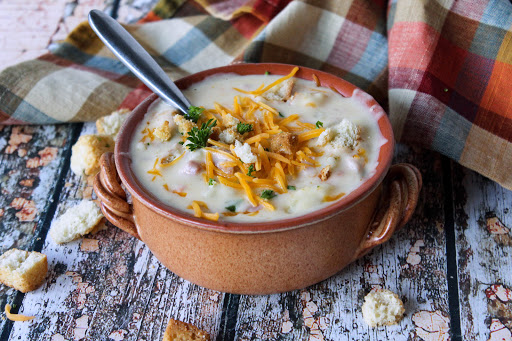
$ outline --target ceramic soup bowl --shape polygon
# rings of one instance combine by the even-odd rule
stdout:
[[[136,108],[125,122],[117,138],[115,153],[107,153],[102,156],[100,173],[95,177],[94,189],[101,202],[101,209],[111,223],[143,241],[163,265],[178,275],[196,284],[219,291],[241,294],[268,294],[299,289],[316,283],[333,275],[377,245],[386,242],[394,232],[409,220],[416,206],[421,186],[421,175],[414,166],[407,164],[391,165],[394,147],[394,139],[391,126],[386,114],[373,98],[349,83],[328,73],[302,67],[294,77],[311,80],[315,74],[322,86],[331,87],[346,97],[355,96],[370,111],[377,121],[381,133],[387,141],[380,149],[376,173],[359,187],[331,205],[299,217],[262,223],[239,223],[220,221],[216,222],[202,219],[164,204],[148,192],[139,182],[131,168],[130,143],[138,123],[142,120],[151,103],[157,99],[157,95],[151,95]],[[222,73],[234,73],[242,75],[270,73],[280,75],[287,75],[294,66],[282,64],[238,64],[203,71],[177,80],[176,85],[183,89],[212,75]],[[121,182],[131,196],[130,203]]]

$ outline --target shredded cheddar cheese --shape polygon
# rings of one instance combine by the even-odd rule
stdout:
[[[219,217],[219,213],[211,213],[203,212],[201,208],[202,207],[208,209],[208,207],[204,202],[200,201],[193,201],[191,205],[188,206],[189,209],[193,209],[194,211],[194,216],[199,218],[203,218],[214,221],[218,221]]]
[[[35,318],[35,316],[27,316],[19,314],[14,314],[9,311],[11,311],[11,307],[10,304],[6,304],[5,307],[5,313],[7,318],[12,321],[26,321],[31,320]]]

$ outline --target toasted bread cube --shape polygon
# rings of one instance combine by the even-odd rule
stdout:
[[[43,282],[47,273],[47,259],[46,255],[34,251],[30,252],[13,248],[7,251],[0,258],[0,282],[24,293],[37,289]]]
[[[391,291],[386,289],[377,289],[369,292],[365,297],[365,301],[362,307],[363,318],[370,327],[398,324],[401,320],[405,311],[403,303],[397,295]]]
[[[106,152],[113,152],[115,144],[111,136],[103,135],[96,135],[85,135],[81,136],[72,148],[71,165],[71,169],[75,174],[80,176],[87,175],[94,175],[98,173],[100,169],[99,160],[102,154]]]
[[[243,140],[242,134],[238,133],[236,126],[230,126],[220,132],[219,137],[220,141],[225,142],[223,143],[231,144],[235,143],[236,140],[241,141]]]
[[[70,208],[55,221],[52,225],[49,233],[51,237],[56,243],[61,244],[73,241],[89,233],[91,233],[103,217],[103,215],[98,207],[93,201],[87,200],[83,200],[77,205]]]
[[[222,122],[225,127],[236,127],[240,121],[240,120],[230,114],[226,114],[223,118],[223,122]]]
[[[178,131],[183,135],[187,136],[189,131],[191,131],[193,127],[197,127],[197,125],[193,122],[187,119],[182,115],[178,114],[173,115],[173,119],[178,128]]]
[[[178,320],[170,319],[167,326],[164,336],[162,341],[175,341],[210,340],[209,334],[193,325],[188,323],[183,322]]]
[[[118,132],[130,112],[130,109],[121,109],[113,112],[109,115],[102,117],[96,121],[96,127],[99,134],[103,135],[107,135],[111,137],[115,140]]]
[[[331,167],[331,166],[327,165],[329,166],[324,167],[321,171],[318,176],[322,181],[325,181],[330,177],[331,173],[330,171]]]
[[[241,143],[240,141],[236,140],[234,150],[238,158],[239,157],[243,163],[253,163],[257,162],[257,156],[253,154],[250,146],[246,143]]]
[[[269,101],[287,101],[291,96],[295,82],[293,79],[289,79],[277,85],[268,90],[260,96]]]
[[[291,155],[295,153],[297,148],[298,143],[298,139],[297,135],[287,132],[282,132],[271,136],[268,140],[270,144],[269,148],[271,152],[283,154],[287,155]]]
[[[171,128],[169,124],[169,121],[165,121],[162,125],[154,130],[154,135],[162,141],[166,142],[170,140],[172,136],[172,133]]]
[[[330,128],[328,128],[318,137],[317,142],[317,146],[324,146],[328,143],[331,143],[332,146],[336,148],[340,148],[344,147],[350,149],[354,149],[358,143],[360,138],[360,132],[358,127],[347,119],[342,119],[342,121],[336,125]]]

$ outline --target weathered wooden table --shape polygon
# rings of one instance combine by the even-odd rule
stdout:
[[[511,192],[433,152],[398,146],[395,161],[412,163],[420,169],[424,178],[424,189],[414,218],[388,242],[328,280],[303,290],[268,296],[245,296],[226,294],[202,288],[180,278],[164,268],[141,242],[107,223],[106,230],[60,247],[46,237],[51,221],[74,203],[92,195],[91,184],[73,175],[69,169],[71,147],[80,134],[94,132],[94,124],[68,124],[48,126],[0,126],[0,252],[13,247],[44,252],[49,258],[49,273],[45,284],[38,290],[25,294],[0,285],[0,308],[9,303],[17,305],[13,311],[36,316],[33,321],[12,323],[3,316],[0,322],[0,340],[161,340],[169,317],[190,322],[209,332],[217,340],[365,340],[512,340],[512,233]],[[63,37],[94,8],[99,8],[125,22],[130,22],[144,15],[157,0],[0,0],[0,68],[42,54],[50,44]],[[400,325],[370,329],[362,319],[361,306],[366,293],[376,286],[392,289],[405,301],[406,314]]]

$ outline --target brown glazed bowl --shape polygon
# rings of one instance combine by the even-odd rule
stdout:
[[[174,273],[196,284],[220,291],[241,294],[268,294],[299,289],[316,283],[330,277],[374,247],[388,240],[396,229],[404,225],[410,218],[415,208],[421,186],[421,175],[414,166],[406,164],[391,165],[394,147],[394,139],[391,126],[386,114],[373,98],[351,84],[328,73],[301,67],[295,77],[311,80],[316,74],[322,86],[331,87],[344,96],[357,98],[372,112],[387,142],[381,147],[376,173],[358,188],[330,206],[299,217],[263,223],[250,223],[214,222],[197,218],[160,202],[139,183],[132,170],[129,149],[131,140],[138,123],[142,120],[150,104],[158,98],[152,94],[134,110],[123,126],[118,136],[114,154],[108,152],[102,156],[100,173],[96,176],[94,184],[95,191],[101,201],[101,209],[111,223],[143,241],[160,261]],[[242,75],[270,73],[280,75],[287,75],[294,66],[282,64],[236,64],[200,72],[178,80],[175,85],[183,89],[211,75],[221,73],[234,73]],[[131,195],[132,203],[128,203],[120,181]]]

